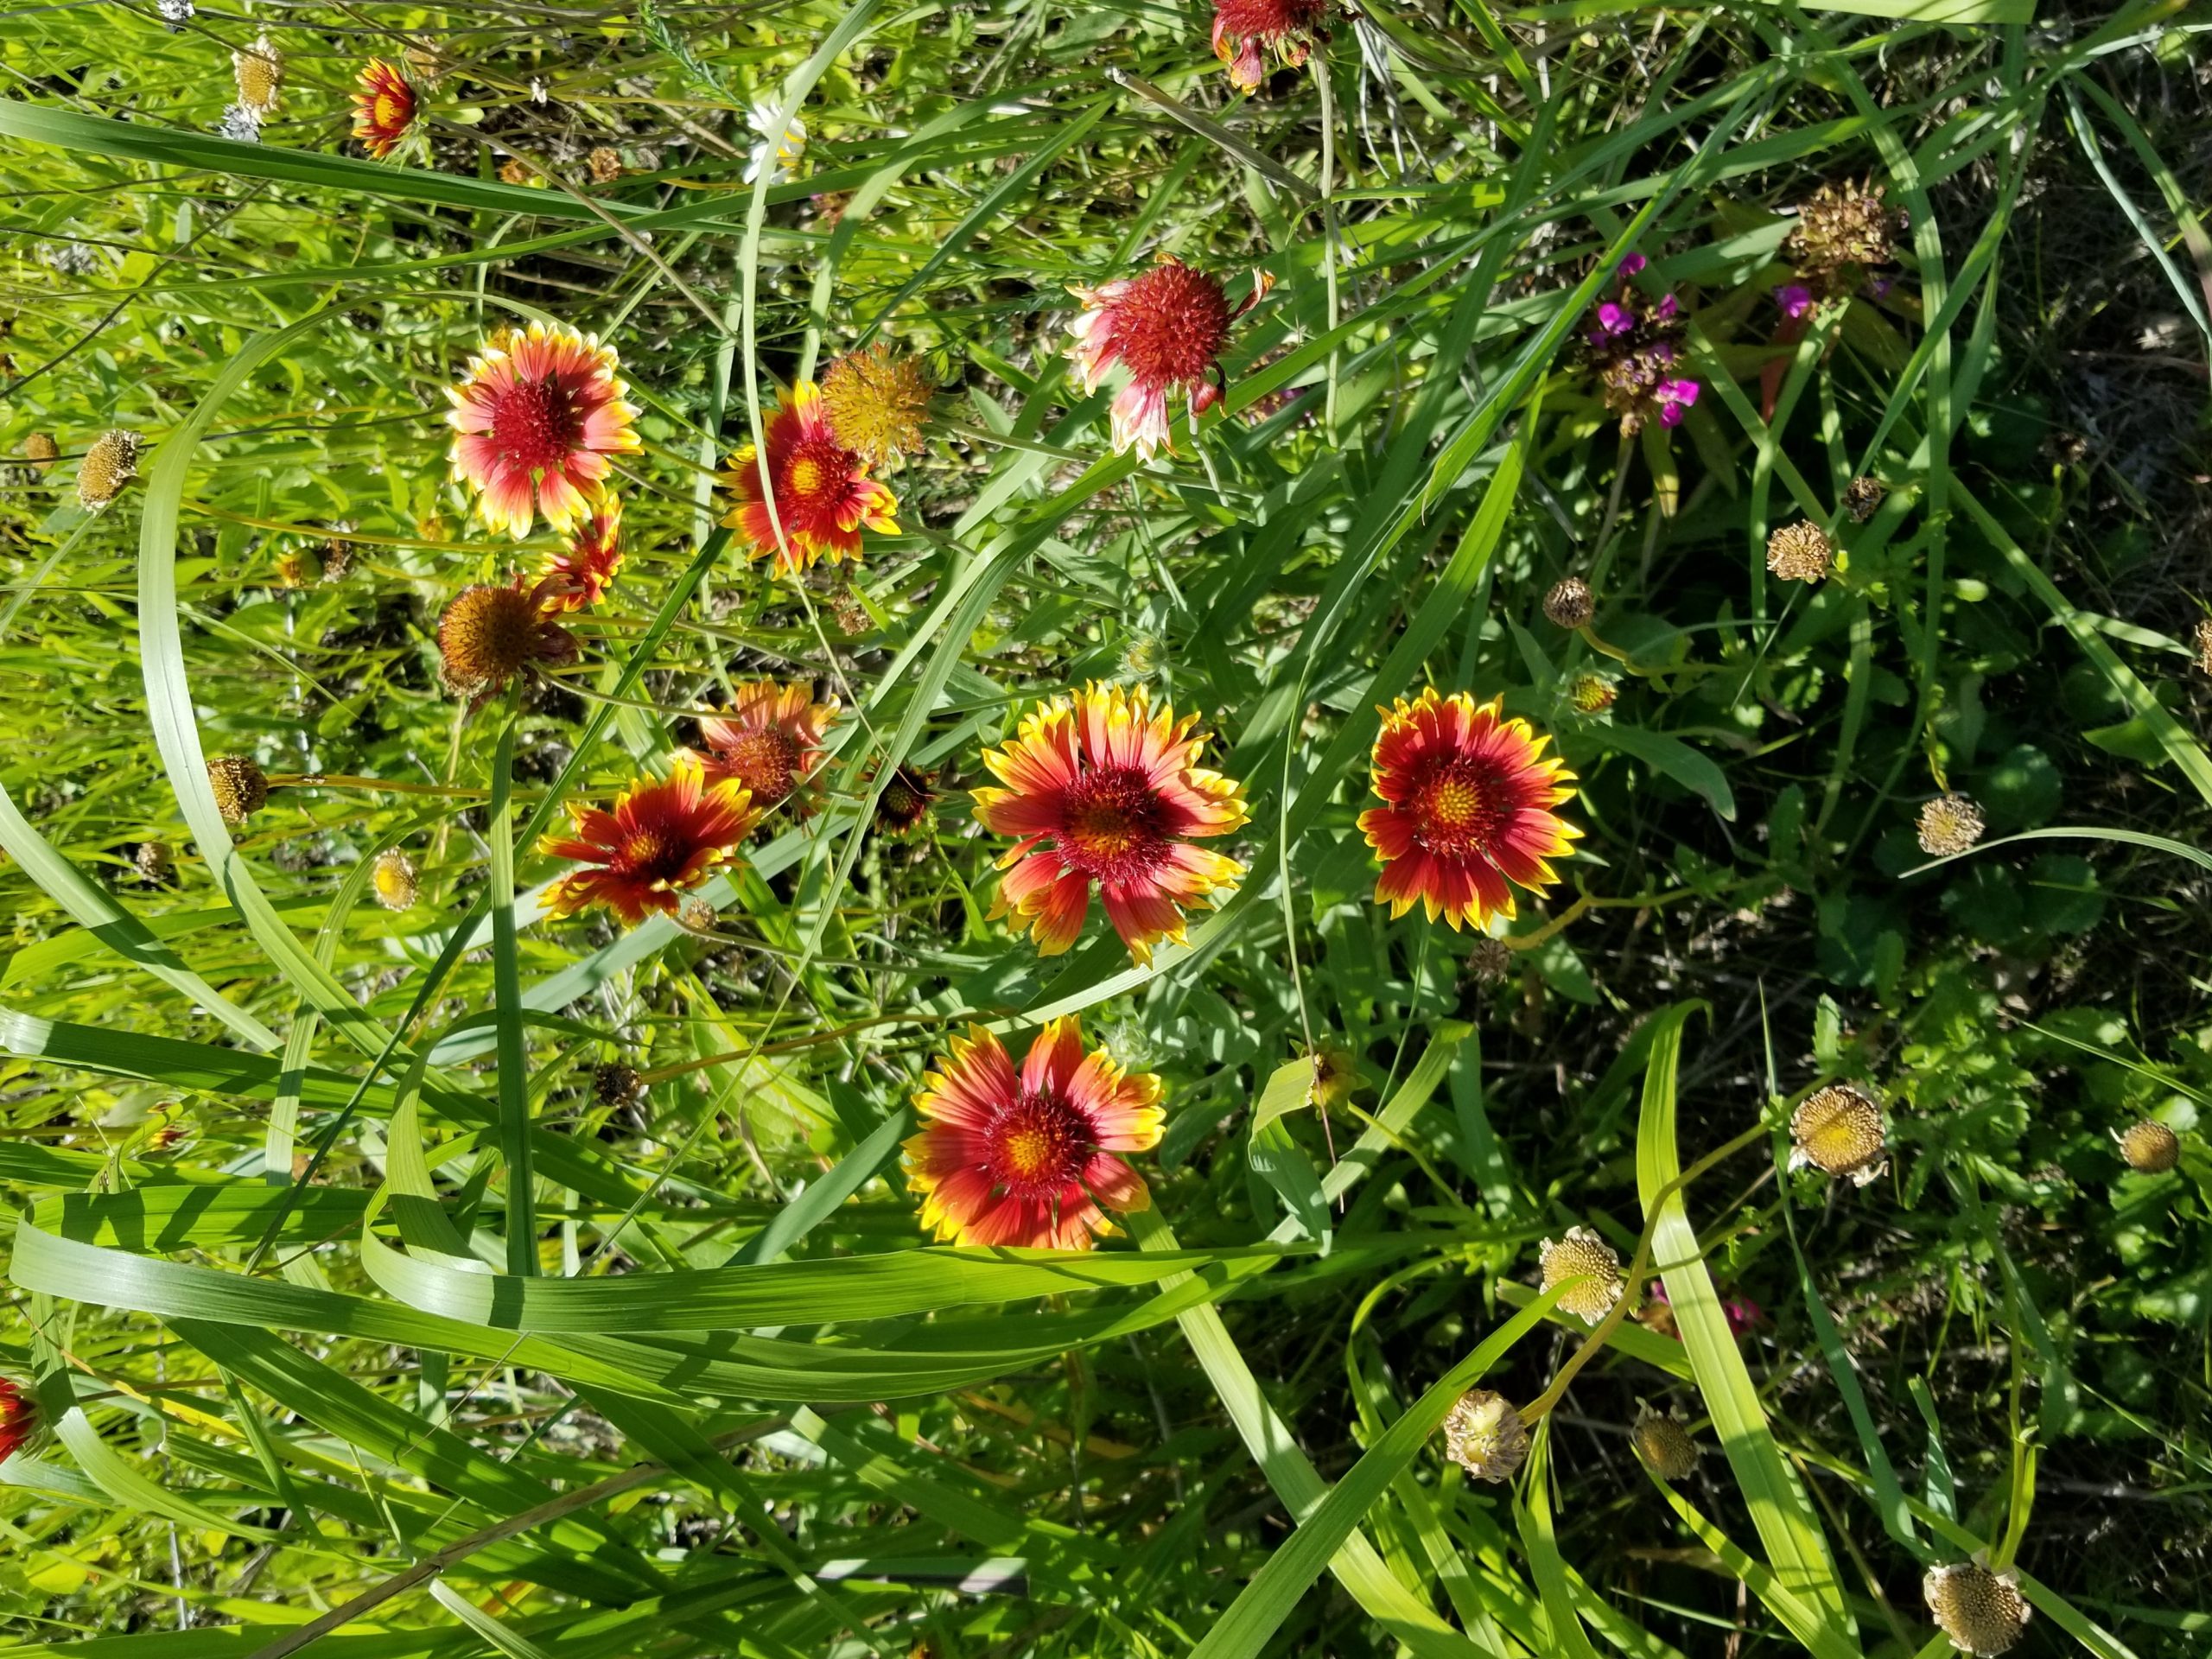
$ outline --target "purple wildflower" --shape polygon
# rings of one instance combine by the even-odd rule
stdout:
[[[1813,296],[1809,287],[1798,283],[1788,283],[1773,289],[1773,298],[1784,317],[1795,321],[1807,315],[1813,304]]]

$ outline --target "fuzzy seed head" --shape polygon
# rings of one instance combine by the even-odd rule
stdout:
[[[1785,251],[1802,275],[1826,276],[1850,266],[1878,267],[1891,263],[1897,216],[1883,202],[1884,186],[1824,185],[1799,208],[1797,222],[1786,239]]]
[[[1582,1280],[1566,1292],[1556,1306],[1593,1325],[1610,1313],[1620,1298],[1624,1283],[1618,1255],[1602,1237],[1588,1228],[1572,1227],[1560,1240],[1548,1240],[1542,1244],[1540,1259],[1543,1289],[1549,1290],[1571,1280]]]
[[[257,115],[268,115],[276,109],[283,76],[283,56],[264,31],[248,48],[233,53],[232,59],[239,103]]]
[[[403,912],[414,906],[419,893],[418,872],[410,858],[397,848],[388,848],[378,855],[371,871],[371,887],[378,903],[390,912]]]
[[[2018,1591],[2016,1575],[2011,1573],[1997,1573],[1980,1565],[1967,1562],[1930,1569],[1923,1580],[1923,1592],[1931,1618],[1959,1650],[1979,1658],[2006,1653],[2021,1640],[2032,1611]]]
[[[1499,1394],[1478,1389],[1463,1395],[1452,1408],[1443,1424],[1446,1456],[1476,1478],[1496,1484],[1510,1482],[1525,1460],[1529,1445],[1527,1429],[1516,1408]]]
[[[838,359],[824,374],[821,388],[830,424],[839,441],[878,467],[887,467],[902,455],[920,452],[932,388],[915,358],[901,353],[894,354],[878,344]]]
[[[2212,617],[2199,620],[2196,626],[2193,638],[2196,652],[2196,665],[2200,672],[2212,677]]]
[[[1919,846],[1932,857],[1952,857],[1971,849],[1980,839],[1986,828],[1983,813],[1976,803],[1963,794],[1951,792],[1926,803],[1919,815],[1916,826]]]
[[[80,504],[89,511],[104,507],[136,476],[141,446],[138,435],[124,429],[111,429],[94,442],[79,463],[78,493]]]
[[[1560,628],[1573,630],[1587,626],[1595,615],[1595,600],[1592,590],[1585,581],[1578,577],[1569,576],[1560,581],[1547,594],[1542,604],[1544,613],[1549,620]]]
[[[1814,583],[1827,575],[1833,562],[1833,544],[1821,527],[1809,521],[1802,520],[1773,531],[1767,543],[1767,567],[1778,579]]]
[[[321,550],[321,581],[326,584],[334,584],[343,581],[352,568],[356,554],[354,543],[342,537],[334,537],[326,541]]]
[[[600,1065],[594,1072],[594,1096],[600,1106],[613,1109],[630,1103],[640,1096],[643,1088],[640,1074],[631,1066],[618,1062]]]
[[[29,462],[41,472],[45,471],[60,454],[59,445],[52,435],[43,432],[34,432],[26,438],[23,447],[23,454]]]
[[[148,841],[139,844],[134,851],[133,863],[140,880],[149,886],[167,886],[175,875],[174,854],[166,843],[157,841]]]
[[[1802,1103],[1793,1114],[1789,1128],[1795,1147],[1789,1165],[1792,1170],[1809,1165],[1833,1177],[1847,1177],[1861,1186],[1879,1176],[1885,1167],[1885,1124],[1881,1107],[1871,1096],[1852,1084],[1841,1084],[1824,1087]]]
[[[266,776],[253,760],[241,756],[219,756],[207,762],[208,780],[221,817],[229,825],[242,826],[266,804],[270,790]]]
[[[1580,714],[1592,715],[1605,713],[1613,706],[1618,696],[1618,682],[1610,677],[1595,673],[1584,673],[1575,677],[1569,685],[1568,696],[1571,705]]]
[[[2147,1118],[2134,1124],[2121,1135],[2120,1144],[2122,1157],[2133,1170],[2145,1173],[2162,1173],[2173,1170],[2179,1161],[2180,1144],[2177,1133],[2164,1122]]]
[[[622,175],[624,169],[619,152],[608,146],[596,146],[589,151],[587,160],[593,182],[603,185],[616,182]]]
[[[451,601],[439,622],[437,634],[444,683],[454,692],[474,694],[498,690],[548,653],[547,626],[537,594],[522,586],[480,584],[467,588]]]
[[[1644,1406],[1630,1428],[1630,1442],[1647,1465],[1662,1479],[1678,1481],[1688,1478],[1694,1471],[1700,1450],[1683,1424],[1674,1416],[1659,1414]]]
[[[1854,523],[1866,523],[1879,507],[1886,493],[1885,486],[1873,477],[1860,475],[1853,478],[1843,493],[1841,505]]]
[[[1467,975],[1478,984],[1487,986],[1497,984],[1506,977],[1511,968],[1513,950],[1500,939],[1485,936],[1477,938],[1469,953],[1466,967]]]

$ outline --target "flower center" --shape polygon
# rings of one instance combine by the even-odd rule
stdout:
[[[1496,769],[1460,755],[1443,760],[1415,786],[1408,803],[1414,823],[1414,839],[1426,851],[1455,856],[1485,852],[1507,819],[1511,804]]]
[[[479,586],[465,591],[454,601],[440,629],[439,637],[448,677],[457,685],[501,685],[536,658],[540,645],[538,609],[529,594],[512,587]]]
[[[1017,1198],[1059,1198],[1096,1147],[1090,1122],[1058,1093],[1024,1090],[993,1119],[988,1130],[988,1170],[994,1186]]]
[[[495,442],[513,464],[537,475],[554,470],[575,451],[582,429],[572,392],[556,377],[537,380],[518,380],[493,401],[491,431]]]
[[[853,454],[831,439],[817,438],[804,441],[794,450],[784,470],[784,489],[795,507],[806,512],[821,512],[832,509],[853,469]]]
[[[747,728],[720,756],[727,768],[741,780],[753,795],[754,804],[764,808],[780,803],[791,791],[796,781],[802,752],[795,738],[778,726]]]
[[[1135,278],[1114,306],[1113,323],[1120,354],[1136,385],[1149,389],[1204,381],[1228,340],[1230,309],[1220,284],[1207,276],[1179,264],[1161,264]]]
[[[1150,874],[1164,855],[1168,839],[1161,826],[1161,803],[1144,772],[1133,767],[1094,770],[1079,777],[1064,797],[1061,822],[1055,837],[1065,862],[1086,876],[1109,884],[1126,884]]]

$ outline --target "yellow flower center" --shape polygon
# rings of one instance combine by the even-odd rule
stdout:
[[[990,1147],[988,1171],[995,1185],[1015,1198],[1061,1199],[1096,1145],[1088,1119],[1058,1093],[1024,1090],[998,1117],[987,1134]]]
[[[1067,791],[1058,839],[1064,861],[1081,874],[1101,881],[1125,883],[1149,875],[1165,853],[1167,839],[1160,825],[1161,803],[1146,775],[1135,768],[1118,768],[1086,772]]]
[[[792,489],[803,495],[816,493],[821,488],[824,480],[824,473],[820,462],[812,456],[803,455],[794,460],[790,475]]]

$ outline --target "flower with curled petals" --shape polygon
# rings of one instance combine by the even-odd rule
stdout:
[[[838,436],[819,387],[804,380],[784,394],[766,430],[766,472],[772,482],[773,515],[763,489],[759,450],[749,443],[728,458],[721,482],[737,494],[737,504],[720,522],[740,531],[753,558],[772,557],[776,575],[793,575],[826,556],[833,562],[860,559],[863,529],[896,536],[898,501],[887,486],[871,476],[867,461]]]
[[[34,1439],[40,1427],[39,1412],[35,1399],[12,1378],[0,1377],[0,1462],[4,1462]]]
[[[797,796],[800,815],[809,813],[825,732],[839,710],[836,698],[816,703],[809,685],[763,680],[737,685],[727,713],[701,716],[698,722],[710,772],[736,779],[747,787],[755,806],[766,811]]]
[[[1143,459],[1163,448],[1173,452],[1167,404],[1170,391],[1185,390],[1192,423],[1223,395],[1220,355],[1226,346],[1231,324],[1268,293],[1274,279],[1255,270],[1252,295],[1233,309],[1220,282],[1163,253],[1154,268],[1135,277],[1108,282],[1095,289],[1069,287],[1084,307],[1070,327],[1074,339],[1067,354],[1078,368],[1085,393],[1094,391],[1115,364],[1124,365],[1130,378],[1111,407],[1112,448],[1117,454],[1134,447]]]
[[[448,396],[454,406],[446,417],[456,434],[449,452],[455,478],[475,493],[477,516],[488,529],[524,538],[540,513],[556,531],[569,532],[600,501],[613,454],[638,453],[642,448],[613,349],[563,324],[532,321],[525,332],[503,328],[493,334]]]
[[[1573,776],[1557,758],[1542,757],[1547,742],[1522,719],[1503,720],[1499,698],[1479,705],[1465,691],[1442,696],[1432,686],[1410,703],[1402,699],[1388,709],[1371,754],[1375,791],[1386,804],[1362,813],[1358,825],[1385,865],[1374,895],[1398,917],[1419,901],[1432,921],[1441,914],[1455,930],[1466,923],[1484,931],[1493,917],[1517,914],[1510,882],[1534,892],[1558,880],[1548,860],[1571,854],[1570,842],[1582,834],[1550,810],[1570,795]]]
[[[974,791],[976,817],[989,831],[1018,838],[998,862],[1006,872],[991,916],[1013,915],[1015,932],[1030,931],[1045,956],[1066,951],[1080,933],[1096,882],[1106,914],[1137,962],[1148,964],[1154,941],[1185,938],[1185,910],[1234,884],[1244,872],[1236,861],[1192,842],[1231,833],[1249,818],[1241,785],[1197,765],[1204,739],[1192,734],[1198,716],[1177,718],[1169,706],[1154,710],[1145,690],[1096,686],[1038,705],[1021,719],[1015,740],[1002,749],[984,751],[983,762],[1005,787]]]
[[[1130,1212],[1149,1208],[1150,1196],[1142,1179],[1121,1155],[1150,1150],[1161,1136],[1160,1082],[1155,1075],[1128,1075],[1103,1047],[1086,1054],[1079,1021],[1071,1015],[1051,1021],[1037,1033],[1018,1071],[995,1035],[976,1026],[930,1074],[916,1102],[923,1130],[905,1143],[910,1189],[924,1196],[921,1223],[938,1238],[965,1246],[1084,1249],[1115,1228],[1103,1211]]]
[[[537,849],[545,855],[575,861],[582,867],[554,883],[540,901],[545,915],[560,918],[601,904],[633,926],[649,912],[676,913],[684,893],[699,886],[717,868],[734,860],[760,817],[742,784],[733,779],[710,781],[698,756],[679,752],[666,779],[639,779],[621,793],[611,812],[578,803],[569,805],[574,835],[542,837]]]
[[[373,158],[386,160],[399,146],[416,121],[419,102],[414,87],[395,66],[380,59],[371,59],[356,77],[358,90],[352,95],[355,109],[353,135]]]
[[[621,503],[620,498],[608,493],[571,533],[567,548],[549,554],[540,567],[540,584],[550,609],[568,612],[582,611],[597,603],[609,590],[625,559],[621,534]]]
[[[1286,67],[1295,68],[1306,63],[1312,39],[1324,35],[1333,8],[1333,0],[1215,0],[1215,18],[1212,31],[1213,51],[1227,70],[1236,89],[1247,94],[1258,90],[1266,75],[1265,50],[1273,48]]]

